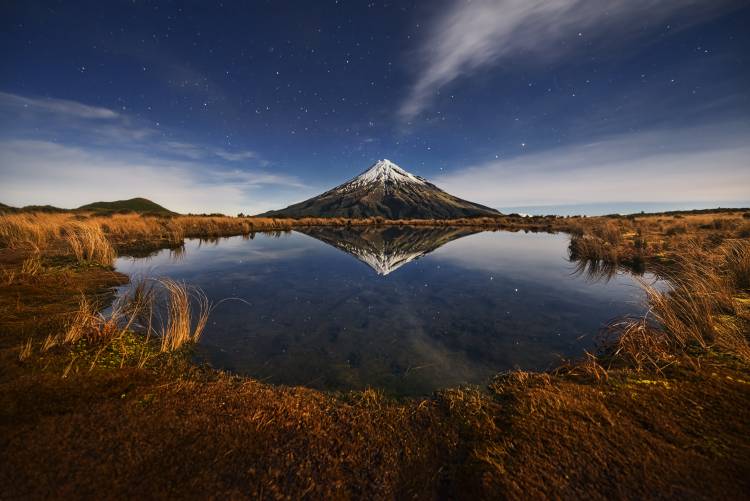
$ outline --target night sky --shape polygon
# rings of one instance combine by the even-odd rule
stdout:
[[[456,195],[505,210],[569,213],[750,205],[750,5],[747,1],[643,0],[306,1],[228,2],[41,2],[25,0],[0,5],[0,202],[13,205],[44,204],[73,207],[89,202],[144,196],[180,212],[254,213],[300,201],[353,177],[378,159],[387,158]]]

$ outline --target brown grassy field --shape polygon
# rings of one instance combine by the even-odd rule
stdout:
[[[613,498],[675,497],[739,499],[750,493],[750,348],[750,220],[741,212],[589,218],[494,218],[486,220],[421,221],[417,224],[469,225],[527,231],[564,231],[571,234],[571,257],[590,270],[623,266],[651,267],[670,279],[669,291],[647,290],[651,312],[647,319],[622,319],[603,332],[600,351],[546,373],[500,373],[487,388],[454,388],[423,399],[390,400],[375,390],[338,394],[270,385],[195,366],[189,359],[189,345],[200,336],[201,323],[211,307],[198,292],[176,283],[144,283],[129,297],[115,303],[113,317],[98,314],[112,300],[111,287],[129,280],[111,269],[114,254],[180,244],[185,237],[208,238],[313,224],[405,224],[401,221],[293,220],[183,216],[164,218],[132,215],[14,214],[0,216],[0,452],[3,498],[157,497],[368,498]],[[155,307],[170,312],[158,321],[154,320]]]

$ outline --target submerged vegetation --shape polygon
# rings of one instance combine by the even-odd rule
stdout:
[[[13,213],[0,216],[0,357],[1,480],[9,497],[115,496],[216,496],[285,498],[424,497],[623,497],[639,497],[680,493],[693,497],[741,498],[750,488],[750,373],[750,220],[741,211],[714,213],[641,215],[593,218],[524,218],[512,216],[446,221],[236,218],[213,216],[142,216],[134,214],[54,213]],[[545,373],[515,371],[497,376],[486,388],[452,388],[422,399],[392,400],[373,389],[342,394],[273,386],[194,365],[188,347],[200,338],[212,307],[205,295],[187,285],[164,279],[144,279],[126,296],[113,300],[112,288],[129,280],[111,269],[115,255],[181,244],[185,237],[213,238],[304,225],[412,224],[534,231],[570,232],[570,258],[591,275],[612,273],[623,267],[648,269],[669,280],[664,288],[644,283],[650,312],[643,318],[622,318],[603,331],[597,351]]]

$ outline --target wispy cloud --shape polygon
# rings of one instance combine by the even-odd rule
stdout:
[[[215,148],[186,142],[170,140],[165,140],[159,142],[156,146],[158,150],[176,156],[196,160],[202,159],[210,161],[218,158],[227,162],[249,164],[256,167],[267,167],[272,164],[268,160],[264,159],[260,153],[249,150],[230,150],[223,148]]]
[[[511,58],[526,64],[543,64],[583,48],[585,42],[605,46],[652,34],[655,27],[663,31],[665,22],[673,16],[680,19],[682,28],[738,6],[727,0],[596,0],[466,0],[453,2],[450,7],[437,17],[416,55],[417,77],[399,111],[401,118],[408,121],[420,114],[428,105],[440,88],[458,79]]]
[[[16,112],[29,112],[31,113],[42,112],[52,113],[77,118],[103,120],[109,120],[118,118],[119,114],[111,109],[87,105],[74,101],[51,98],[33,98],[2,92],[0,92],[0,109],[15,109]]]
[[[11,133],[17,137],[39,136],[53,138],[58,141],[65,138],[85,138],[89,143],[101,146],[134,147],[141,150],[146,146],[153,151],[194,160],[201,159],[219,159],[230,162],[251,162],[256,166],[266,167],[271,164],[258,152],[245,149],[232,150],[225,148],[217,148],[174,139],[162,127],[158,127],[153,123],[108,108],[89,105],[74,101],[50,98],[23,96],[0,91],[0,124],[4,125],[6,134]]]
[[[159,142],[160,148],[164,151],[177,156],[195,160],[206,157],[206,150],[199,146],[185,142],[168,140]]]
[[[122,144],[129,142],[140,144],[145,141],[163,136],[163,133],[150,123],[106,107],[94,106],[74,101],[52,98],[25,96],[0,91],[0,130],[4,136],[25,137],[44,137],[57,140],[64,140],[68,138],[85,138],[89,143],[108,144]]]
[[[245,151],[230,151],[223,149],[217,149],[213,152],[218,156],[229,161],[239,161],[246,160],[259,159],[259,156],[256,152],[247,150]]]
[[[747,200],[750,184],[750,171],[747,167],[747,160],[750,156],[750,126],[742,121],[680,130],[655,130],[612,136],[596,142],[574,145],[461,168],[435,179],[436,184],[451,193],[495,207],[627,202],[701,202],[732,201]]]
[[[231,170],[217,169],[211,173],[212,179],[216,182],[242,187],[259,187],[271,185],[281,186],[298,189],[308,189],[308,184],[304,183],[295,176],[274,173],[263,171],[251,171],[235,169]]]

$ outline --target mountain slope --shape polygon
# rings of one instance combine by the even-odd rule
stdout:
[[[499,215],[496,210],[458,198],[445,192],[421,177],[413,175],[386,159],[377,162],[367,170],[355,178],[320,195],[280,210],[270,211],[261,215],[272,217],[371,217],[380,216],[391,219],[409,218],[422,219],[447,219],[454,218]]]
[[[132,199],[107,202],[100,201],[81,206],[77,210],[88,210],[100,212],[130,211],[142,213],[175,214],[175,213],[154,202],[144,198],[134,198]]]

